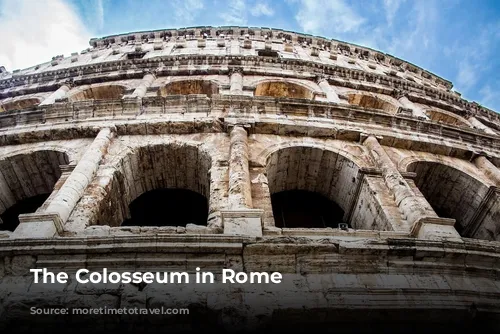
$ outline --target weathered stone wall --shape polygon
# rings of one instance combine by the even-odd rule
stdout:
[[[354,45],[277,30],[209,27],[123,35],[90,40],[93,47],[77,55],[9,74],[0,81],[0,155],[0,214],[22,199],[43,193],[50,196],[35,212],[19,215],[20,225],[13,231],[0,230],[0,321],[11,324],[25,318],[30,306],[83,306],[191,307],[200,321],[227,329],[263,328],[271,324],[292,325],[294,318],[303,323],[316,319],[320,323],[345,319],[353,327],[359,314],[394,321],[393,311],[399,309],[397,318],[417,323],[421,320],[464,321],[487,318],[498,320],[500,284],[500,120],[497,114],[465,100],[451,90],[451,83],[402,60]],[[72,281],[63,286],[33,284],[30,267],[72,271],[81,268],[150,271],[234,268],[243,271],[279,271],[285,274],[282,285],[228,285],[184,286],[82,285]],[[188,189],[206,197],[209,211],[206,225],[166,226],[120,226],[130,215],[130,202],[149,191],[164,188]],[[321,194],[336,203],[342,211],[343,228],[276,227],[271,196],[284,190],[303,190]],[[193,317],[184,324],[193,327]]]

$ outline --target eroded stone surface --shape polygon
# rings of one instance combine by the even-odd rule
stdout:
[[[0,83],[0,215],[22,199],[45,193],[48,199],[14,231],[0,231],[0,322],[23,320],[30,306],[61,307],[191,307],[204,319],[233,330],[261,328],[272,319],[287,324],[297,317],[306,320],[348,319],[345,310],[360,310],[365,318],[379,310],[393,316],[396,307],[412,317],[417,308],[429,319],[467,318],[470,313],[499,312],[500,170],[500,119],[497,113],[465,100],[451,90],[451,83],[400,59],[346,43],[272,29],[201,27],[91,39],[91,49],[69,58],[58,58],[34,68],[3,74]],[[47,286],[34,284],[28,270],[34,267],[73,272],[79,268],[142,271],[194,271],[196,267],[217,272],[224,268],[245,271],[279,271],[285,275],[281,284],[249,285],[214,284],[181,286],[113,284],[85,285],[75,281]],[[163,188],[192,190],[207,199],[207,225],[188,223],[182,226],[120,226],[130,215],[130,203],[146,192]],[[289,189],[316,192],[336,203],[344,212],[340,220],[350,226],[339,228],[276,227],[271,195]],[[60,219],[44,221],[52,212]],[[170,219],[167,211],[158,222]],[[153,325],[166,322],[151,318]]]

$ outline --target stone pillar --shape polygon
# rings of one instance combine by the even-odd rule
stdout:
[[[327,98],[328,101],[331,102],[340,103],[340,99],[338,95],[335,91],[330,85],[327,79],[323,77],[320,77],[317,81],[318,84],[322,91],[326,94]]]
[[[403,95],[398,98],[398,101],[402,104],[404,108],[411,109],[413,112],[413,116],[417,117],[421,117],[427,119],[428,119],[427,115],[425,114],[424,110],[423,110],[408,99],[407,95]]]
[[[109,128],[102,129],[83,155],[78,163],[67,179],[44,210],[31,214],[20,216],[20,223],[12,235],[13,238],[52,237],[63,232],[65,223],[68,219],[71,213],[82,196],[86,188],[96,174],[99,164],[107,150],[113,135],[113,130]]]
[[[141,82],[131,95],[131,97],[137,97],[141,98],[144,97],[147,91],[148,87],[150,87],[156,78],[154,74],[150,73],[146,73],[143,78]]]
[[[52,104],[58,99],[65,97],[67,93],[71,88],[69,84],[64,84],[61,86],[44,100],[40,103],[40,106]]]
[[[467,119],[471,124],[473,126],[478,129],[483,130],[485,133],[493,135],[496,135],[496,132],[491,129],[482,123],[477,119],[473,116],[472,116]]]
[[[260,210],[252,209],[251,182],[250,184],[249,161],[248,134],[243,125],[235,125],[230,131],[230,148],[229,171],[229,189],[228,194],[229,210],[221,211],[225,234],[242,235],[261,237],[262,233],[261,218],[264,211]]]
[[[385,150],[380,144],[377,138],[372,135],[368,135],[363,143],[370,151],[371,155],[381,170],[385,183],[394,196],[395,201],[404,217],[410,226],[412,235],[420,238],[429,239],[460,239],[460,236],[453,226],[456,220],[445,218],[441,218],[436,215],[430,204],[418,198],[403,176],[399,172],[396,165],[392,161]]]
[[[488,178],[494,182],[497,187],[500,187],[500,170],[491,162],[485,156],[480,154],[481,155],[479,155],[473,159],[473,161],[477,168],[481,170]]]
[[[244,127],[236,124],[230,133],[230,150],[229,173],[229,206],[232,208],[252,208],[251,188],[249,167],[248,134]]]
[[[230,71],[230,94],[239,95],[243,94],[243,78],[242,69],[234,69]]]

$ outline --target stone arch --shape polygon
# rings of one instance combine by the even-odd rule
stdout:
[[[374,109],[382,111],[387,113],[394,114],[397,112],[399,105],[396,101],[392,102],[385,98],[372,94],[356,92],[350,92],[346,94],[349,105],[351,105],[369,109]]]
[[[483,183],[489,186],[491,182],[486,178],[483,175],[473,164],[467,161],[461,160],[457,158],[442,156],[431,154],[424,154],[426,155],[413,156],[409,156],[401,160],[398,164],[398,169],[401,171],[410,171],[410,165],[420,162],[425,162],[429,163],[440,164],[452,168],[457,168],[457,166],[460,166],[460,170],[465,173],[469,177],[473,178],[479,182]]]
[[[170,95],[181,95],[202,94],[206,95],[210,97],[215,94],[219,94],[219,85],[215,82],[211,80],[195,79],[181,79],[179,80],[171,81],[159,89],[157,95],[164,97]]]
[[[347,223],[348,215],[356,195],[356,190],[360,181],[360,165],[338,152],[312,145],[306,146],[287,145],[268,153],[266,161],[266,171],[273,210],[275,224],[280,227],[336,227],[340,223]],[[302,221],[292,218],[303,216]],[[285,203],[292,201],[292,208]],[[287,226],[287,220],[295,220]],[[317,207],[314,205],[320,202],[324,203]],[[291,209],[296,210],[289,213],[285,212]],[[288,194],[292,197],[288,197],[281,194]]]
[[[363,153],[357,150],[357,155],[345,150],[330,146],[320,142],[305,142],[302,140],[291,140],[289,141],[280,142],[276,144],[268,146],[257,155],[254,162],[257,165],[262,167],[266,166],[268,160],[271,154],[279,150],[291,147],[295,147],[318,148],[316,149],[331,151],[337,154],[341,155],[350,160],[354,162],[360,168],[368,167],[364,161],[358,157]]]
[[[25,147],[14,149],[10,148],[8,153],[3,154],[0,148],[0,156],[2,160],[8,159],[14,156],[30,155],[30,154],[38,152],[55,152],[59,156],[64,156],[64,163],[61,163],[61,165],[76,165],[80,156],[83,152],[76,152],[70,149],[63,143],[45,142],[41,143],[35,143],[27,145]],[[63,161],[59,157],[57,161]],[[52,155],[51,157],[53,158],[56,156]]]
[[[61,175],[61,170],[60,166],[69,164],[69,159],[67,154],[61,151],[49,150],[40,150],[27,153],[16,154],[4,157],[0,160],[0,213],[3,223],[0,228],[13,231],[19,222],[18,215],[22,213],[31,213],[41,206],[53,191],[56,183],[59,179]]]
[[[278,98],[288,98],[313,99],[316,93],[314,89],[305,85],[301,82],[297,82],[288,80],[273,80],[267,79],[256,83],[254,92],[254,96],[266,96]]]
[[[127,90],[127,86],[120,84],[99,84],[97,85],[83,86],[69,92],[68,96],[68,100],[72,102],[90,100],[108,100],[121,99]]]
[[[0,112],[10,111],[17,110],[21,110],[31,108],[37,106],[41,101],[41,99],[36,97],[30,97],[28,98],[14,99],[7,102],[1,101],[0,102]]]
[[[126,225],[135,225],[140,219],[135,219],[133,203],[149,193],[167,198],[176,201],[175,196],[194,199],[199,205],[205,199],[206,212],[199,213],[200,208],[185,209],[183,221],[174,221],[175,217],[179,218],[178,212],[170,212],[172,219],[166,217],[158,217],[157,226],[169,226],[186,225],[188,220],[199,225],[206,225],[208,215],[211,209],[209,201],[210,195],[210,172],[212,164],[212,157],[198,145],[176,142],[172,143],[138,147],[111,162],[115,167],[109,191],[104,200],[100,202],[97,224],[103,225],[118,226],[125,222]],[[141,225],[150,225],[154,223],[141,221]],[[179,205],[190,204],[182,201],[177,201]],[[172,194],[174,190],[179,190],[176,195]],[[205,221],[200,221],[202,215]],[[177,210],[174,206],[171,210]],[[165,202],[166,207],[170,204]]]
[[[473,126],[464,118],[449,111],[432,109],[426,109],[425,113],[431,121],[437,122],[444,123],[448,125],[463,127],[467,127],[472,128]]]
[[[415,184],[426,199],[440,217],[456,219],[455,227],[461,236],[481,239],[494,240],[500,233],[500,209],[493,212],[482,212],[491,200],[500,202],[498,195],[491,194],[492,187],[479,176],[458,168],[448,162],[438,161],[430,159],[409,159],[404,163],[406,171],[416,173]]]
[[[244,78],[244,82],[246,86],[250,86],[254,88],[260,84],[268,82],[282,82],[295,84],[303,87],[309,90],[315,94],[323,94],[321,89],[315,81],[309,80],[293,78],[273,77],[258,77],[254,78],[246,76]]]
[[[495,131],[500,134],[500,122],[498,123],[495,122],[484,117],[480,117],[476,116],[476,118],[479,122]]]

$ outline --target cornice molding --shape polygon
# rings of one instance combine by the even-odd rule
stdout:
[[[496,117],[496,113],[483,108],[476,103],[467,101],[453,93],[420,84],[400,78],[332,65],[317,62],[284,58],[278,59],[258,56],[226,55],[221,56],[215,55],[172,55],[143,59],[134,59],[105,62],[94,64],[77,66],[64,69],[33,74],[16,76],[12,78],[0,80],[0,90],[7,90],[6,92],[0,92],[0,98],[30,93],[37,89],[24,88],[8,91],[10,89],[24,85],[50,83],[54,81],[73,78],[74,84],[84,84],[90,81],[101,82],[137,78],[142,78],[145,72],[154,72],[157,76],[168,75],[192,75],[197,69],[187,69],[172,70],[167,67],[182,66],[179,62],[187,61],[195,62],[189,65],[217,65],[217,68],[209,69],[200,69],[200,74],[228,74],[232,68],[243,68],[244,73],[251,74],[244,66],[253,67],[257,66],[267,67],[262,64],[274,64],[278,67],[288,66],[292,69],[298,69],[302,72],[310,72],[312,76],[327,76],[331,82],[347,86],[357,86],[361,82],[386,86],[390,92],[395,89],[416,92],[435,100],[441,100],[470,111]],[[343,82],[339,79],[355,80],[357,82]],[[108,76],[111,72],[118,72],[118,75]]]

